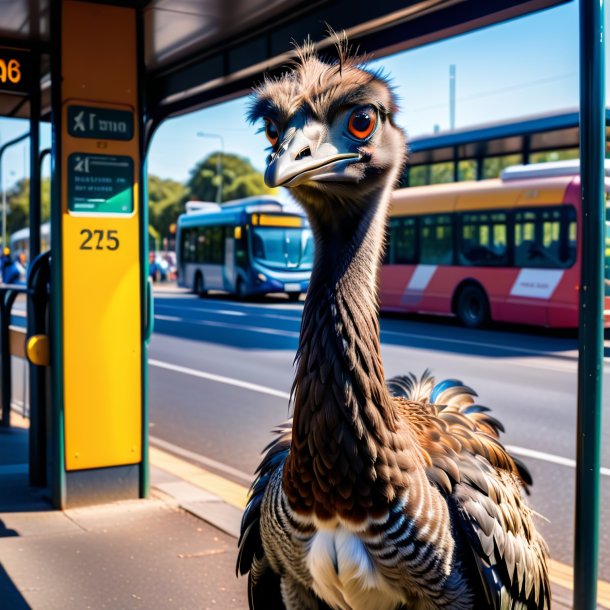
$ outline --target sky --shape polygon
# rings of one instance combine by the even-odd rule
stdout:
[[[573,1],[568,4],[395,55],[371,61],[370,67],[383,69],[395,85],[401,108],[396,121],[406,130],[408,138],[449,129],[449,65],[456,65],[456,128],[544,113],[577,109],[579,94],[578,37],[578,3]],[[185,182],[196,162],[219,149],[249,158],[255,167],[262,171],[265,166],[267,139],[246,121],[247,98],[242,98],[166,121],[155,133],[148,156],[148,173]],[[17,146],[5,155],[4,168],[5,184],[8,188],[27,171],[27,144]],[[0,141],[6,141],[28,130],[27,122],[0,118]],[[50,127],[44,126],[41,136],[42,146],[50,146]],[[610,79],[606,77],[606,99],[610,101]],[[610,28],[610,11],[606,11],[606,29]],[[606,49],[608,66],[610,51],[608,43]]]

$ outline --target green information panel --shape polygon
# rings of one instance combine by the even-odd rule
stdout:
[[[132,157],[81,153],[72,153],[68,159],[68,207],[70,211],[89,213],[129,214],[133,212],[134,163]]]

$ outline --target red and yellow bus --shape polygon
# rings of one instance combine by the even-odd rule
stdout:
[[[390,213],[388,246],[381,272],[380,293],[382,310],[455,315],[468,327],[480,327],[490,320],[562,328],[577,327],[580,274],[582,209],[578,161],[508,167],[499,179],[405,188],[394,192]],[[606,222],[604,323],[610,327],[610,214]],[[606,177],[606,190],[610,193],[610,179]]]

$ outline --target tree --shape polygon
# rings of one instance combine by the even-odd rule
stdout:
[[[23,178],[13,185],[13,187],[7,191],[6,197],[7,205],[7,236],[25,227],[29,226],[30,182],[29,178]],[[41,179],[41,192],[42,222],[48,221],[50,214],[50,178],[46,177]]]
[[[191,171],[191,175],[187,183],[191,198],[196,200],[213,202],[217,201],[217,192],[220,179],[217,169],[219,161],[222,175],[222,189],[221,198],[222,202],[244,197],[262,194],[270,194],[275,193],[277,189],[271,189],[264,184],[263,177],[252,165],[249,160],[234,154],[215,152],[197,163]]]
[[[178,216],[184,212],[184,204],[188,197],[188,192],[185,186],[179,182],[169,179],[163,179],[154,175],[149,175],[148,180],[149,224],[153,227],[155,232],[162,237],[169,237],[170,233],[170,226],[176,222]]]

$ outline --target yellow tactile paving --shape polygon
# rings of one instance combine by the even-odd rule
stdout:
[[[150,460],[153,465],[218,496],[229,504],[241,509],[245,509],[248,492],[248,488],[192,464],[155,447],[150,447]]]
[[[573,590],[573,567],[554,560],[550,560],[549,565],[549,573],[551,582],[567,589]],[[606,608],[610,608],[610,583],[598,579],[597,602],[599,607]]]

